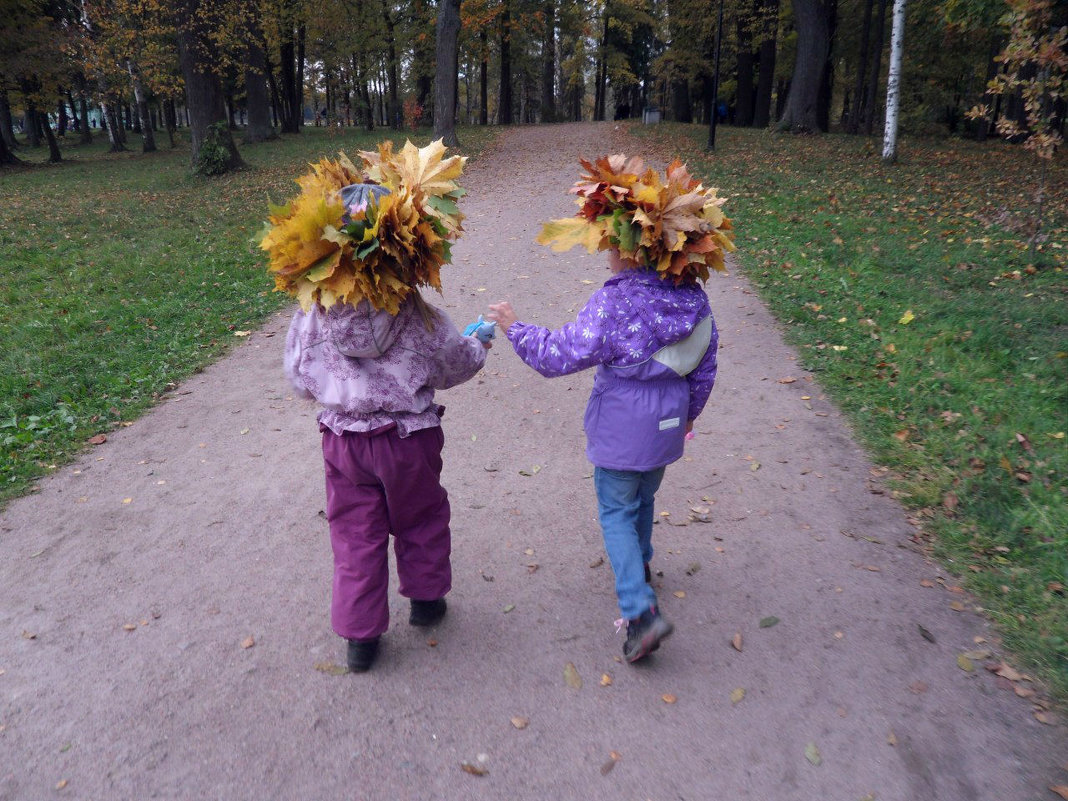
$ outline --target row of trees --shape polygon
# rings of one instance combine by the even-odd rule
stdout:
[[[195,166],[205,172],[221,172],[241,163],[230,129],[242,118],[246,143],[300,130],[309,107],[328,124],[390,125],[434,123],[436,133],[452,139],[455,119],[482,124],[627,117],[653,105],[672,120],[709,122],[715,113],[739,125],[825,132],[835,126],[852,133],[871,134],[880,126],[886,89],[891,0],[431,0],[0,0],[0,163],[14,158],[13,115],[21,113],[31,145],[39,133],[57,161],[61,156],[55,137],[74,116],[81,139],[91,137],[90,109],[102,115],[113,148],[123,147],[123,108],[142,135],[144,150],[155,149],[155,132],[189,118]],[[1019,85],[995,95],[986,85],[1006,69],[999,57],[1010,37],[1006,0],[909,0],[900,97],[905,126],[955,131],[967,125],[980,138],[999,117],[1026,131],[1029,101]],[[1053,34],[1068,22],[1068,4],[1042,0],[1009,0],[1016,11],[1031,19],[1040,13]],[[1064,125],[1062,85],[1046,81],[1043,99],[1055,133]],[[1023,60],[1024,78],[1065,73],[1053,57],[1045,67]],[[713,65],[717,36],[722,46],[722,74],[717,88]],[[965,113],[978,103],[984,111],[969,122]],[[1052,36],[1054,54],[1064,55],[1064,42]],[[722,31],[716,25],[718,7],[724,8]]]

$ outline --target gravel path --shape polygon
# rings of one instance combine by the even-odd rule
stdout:
[[[454,583],[447,620],[429,633],[406,625],[406,604],[391,590],[393,617],[378,667],[367,675],[335,675],[344,652],[328,621],[330,559],[314,407],[293,398],[280,369],[286,315],[274,318],[226,359],[176,389],[162,405],[46,481],[0,515],[0,799],[614,799],[1056,801],[1049,785],[1068,785],[1068,737],[1063,726],[1040,724],[1016,683],[985,670],[988,626],[940,570],[915,551],[905,511],[880,490],[879,476],[743,278],[713,276],[707,287],[721,332],[720,378],[684,460],[670,467],[658,500],[656,582],[675,635],[643,666],[622,665],[610,568],[604,560],[580,421],[593,374],[547,381],[524,367],[502,340],[477,379],[439,396],[447,406],[445,480],[453,507]],[[574,212],[567,190],[577,175],[577,156],[639,148],[609,123],[513,128],[465,174],[467,234],[455,249],[442,304],[461,325],[498,300],[510,298],[522,319],[560,326],[608,274],[602,257],[552,253],[532,242],[541,221]],[[958,655],[973,651],[974,671],[961,669]]]

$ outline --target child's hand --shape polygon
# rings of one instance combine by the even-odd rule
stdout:
[[[505,333],[507,332],[511,325],[518,320],[509,302],[503,301],[497,304],[490,304],[487,319],[495,321]]]

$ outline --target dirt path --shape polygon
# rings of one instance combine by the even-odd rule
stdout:
[[[1066,730],[1036,722],[1029,703],[980,666],[966,673],[957,658],[989,633],[979,615],[953,610],[938,569],[909,548],[911,529],[900,506],[872,490],[871,467],[741,276],[714,277],[707,286],[722,334],[720,379],[685,459],[668,469],[654,542],[662,603],[677,632],[646,666],[620,665],[610,569],[603,559],[580,421],[592,375],[544,381],[499,345],[478,379],[445,394],[446,470],[454,517],[454,586],[448,619],[429,636],[406,625],[406,606],[392,590],[393,618],[379,666],[367,675],[333,675],[315,667],[344,660],[328,621],[330,562],[314,407],[293,399],[279,367],[286,319],[278,316],[228,358],[183,385],[161,406],[52,478],[0,516],[0,801],[57,797],[85,799],[745,799],[955,801],[1056,799],[1047,786],[1068,783]],[[540,221],[570,214],[577,156],[635,147],[603,124],[514,129],[466,175],[468,228],[446,277],[445,308],[462,325],[492,301],[509,297],[524,320],[561,325],[607,275],[601,259],[574,252],[558,256],[532,243]],[[711,523],[686,522],[692,506],[711,507]],[[583,680],[578,690],[564,681],[568,662]],[[489,771],[479,778],[460,769],[465,760]]]

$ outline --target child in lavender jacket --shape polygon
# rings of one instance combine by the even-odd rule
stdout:
[[[434,403],[434,389],[446,389],[472,378],[484,364],[489,344],[461,335],[443,312],[430,306],[413,290],[396,315],[374,310],[365,299],[357,305],[337,304],[324,312],[320,306],[295,313],[286,340],[285,372],[299,394],[316,399],[323,407],[318,417],[325,465],[327,508],[334,562],[331,614],[333,629],[348,642],[347,663],[352,672],[368,671],[377,656],[380,637],[389,626],[387,546],[392,532],[401,594],[411,600],[410,624],[432,626],[446,614],[445,596],[451,588],[450,506],[441,481],[443,435],[439,421],[443,408]]]
[[[575,320],[557,331],[518,321],[509,302],[491,305],[489,317],[497,322],[522,360],[546,377],[560,376],[597,366],[594,387],[584,416],[588,457],[595,467],[594,479],[604,543],[615,575],[617,596],[623,621],[627,621],[627,638],[623,651],[628,662],[638,661],[654,650],[673,628],[660,614],[651,581],[653,502],[667,465],[682,457],[685,437],[705,405],[716,376],[718,335],[705,292],[695,281],[677,286],[640,264],[622,259],[617,249],[609,249],[609,269],[615,274],[590,298]]]

